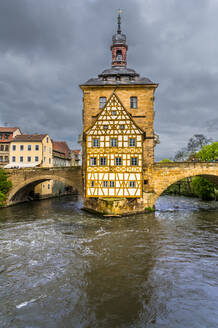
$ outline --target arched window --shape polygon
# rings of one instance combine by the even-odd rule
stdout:
[[[134,96],[130,97],[130,108],[137,108],[138,106],[137,101],[137,97],[132,97]]]
[[[117,50],[116,53],[116,60],[118,61],[122,61],[122,51],[121,50]]]
[[[107,98],[105,97],[100,97],[99,100],[99,108],[103,108],[105,105],[107,101]]]

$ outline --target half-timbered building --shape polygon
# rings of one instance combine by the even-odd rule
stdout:
[[[86,133],[86,152],[87,156],[86,189],[86,197],[142,197],[142,150],[143,132],[134,122],[114,92],[98,116],[94,124]]]
[[[127,67],[127,56],[128,46],[126,42],[126,35],[121,32],[121,18],[119,12],[117,32],[113,35],[111,48],[112,56],[112,67],[101,72],[96,78],[92,78],[79,86],[83,92],[83,164],[84,208],[102,213],[119,214],[143,211],[143,191],[147,188],[146,179],[143,181],[143,172],[154,164],[154,146],[156,141],[153,124],[154,120],[154,94],[158,85],[146,77],[142,77],[133,69]]]

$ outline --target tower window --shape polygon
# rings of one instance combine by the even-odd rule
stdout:
[[[115,182],[114,181],[110,181],[109,183],[109,187],[112,188],[114,188],[115,184]]]
[[[125,129],[125,125],[123,124],[120,125],[120,130],[124,130]]]
[[[91,157],[90,160],[90,165],[92,166],[96,166],[97,164],[97,158],[95,157]]]
[[[105,157],[100,157],[100,165],[102,166],[106,166],[107,164],[107,158]]]
[[[111,140],[111,147],[117,147],[117,138],[111,138],[110,142]]]
[[[99,108],[101,108],[102,109],[105,105],[107,101],[107,98],[105,97],[100,97],[99,100]]]
[[[129,181],[129,187],[131,188],[135,188],[135,181]]]
[[[105,131],[106,130],[108,129],[108,125],[104,125],[103,127]]]
[[[121,50],[117,50],[116,53],[116,60],[118,61],[122,61],[122,51]]]
[[[106,188],[108,187],[108,181],[103,181],[103,187]]]
[[[93,147],[99,147],[99,139],[98,138],[94,138],[93,141]]]
[[[116,157],[115,160],[115,165],[117,166],[121,166],[122,164],[122,158],[120,157]]]
[[[132,157],[131,160],[131,166],[138,166],[138,158],[136,157]]]
[[[137,108],[138,106],[137,101],[137,97],[132,97],[134,96],[130,97],[130,108]]]
[[[116,116],[116,110],[112,110],[112,116]]]
[[[94,187],[94,181],[91,181],[91,187]]]
[[[129,147],[135,147],[135,138],[129,138]]]

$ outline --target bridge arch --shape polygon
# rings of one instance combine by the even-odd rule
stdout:
[[[200,169],[193,169],[185,171],[179,172],[176,174],[172,174],[172,172],[168,172],[168,174],[165,174],[154,182],[154,192],[155,194],[153,198],[153,204],[154,206],[157,200],[163,193],[168,188],[175,183],[176,183],[186,178],[197,177],[195,176],[200,176],[205,178],[211,182],[216,183],[218,186],[218,169],[214,170],[208,170],[208,172],[199,168]]]
[[[7,203],[8,205],[13,204],[21,201],[16,201],[16,195],[18,195],[20,191],[21,192],[27,190],[28,188],[31,189],[37,185],[43,182],[51,180],[55,181],[59,181],[75,189],[78,193],[82,194],[82,187],[80,181],[80,175],[77,175],[76,179],[70,176],[63,176],[56,174],[50,173],[52,174],[40,174],[40,171],[38,176],[38,174],[24,179],[20,179],[19,182],[15,183],[12,184],[12,188],[9,192],[7,196]]]

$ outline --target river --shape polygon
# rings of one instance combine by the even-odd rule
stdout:
[[[111,219],[103,219],[80,210],[81,201],[69,196],[61,199],[53,199],[23,204],[0,210],[0,328],[22,328],[68,328],[93,327],[106,328],[218,328],[218,202],[209,203],[190,198],[166,196],[160,197],[157,204],[157,211],[150,214]]]

